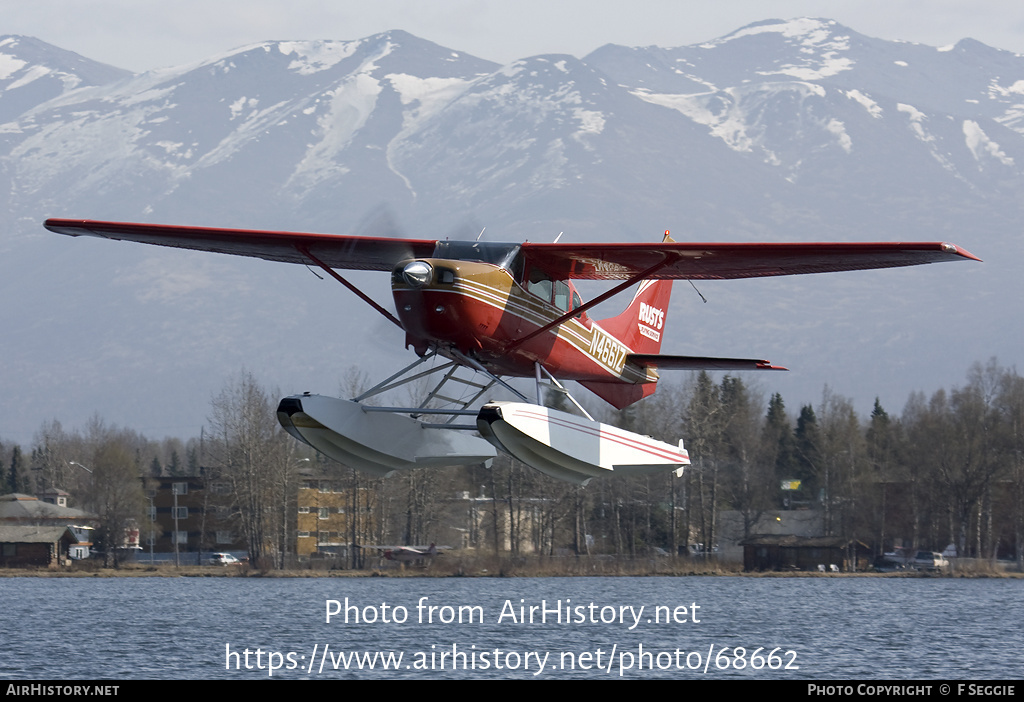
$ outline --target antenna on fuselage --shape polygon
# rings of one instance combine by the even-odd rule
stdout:
[[[553,243],[557,243],[564,232],[565,231],[561,232],[557,235]]]
[[[483,227],[478,235],[476,239],[477,242],[479,242],[487,227]]]

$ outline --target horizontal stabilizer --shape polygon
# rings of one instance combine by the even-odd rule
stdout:
[[[641,366],[675,370],[789,370],[785,367],[772,365],[770,361],[753,359],[717,358],[710,357],[654,354],[628,354],[625,361]]]

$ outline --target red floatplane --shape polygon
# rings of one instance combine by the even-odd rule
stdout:
[[[49,218],[44,225],[51,231],[254,257],[320,267],[403,330],[418,360],[368,391],[350,400],[307,394],[283,398],[277,414],[287,432],[337,461],[380,476],[409,467],[485,463],[498,449],[554,477],[580,483],[613,472],[681,471],[690,461],[684,448],[597,422],[565,391],[562,381],[573,379],[618,409],[654,393],[659,369],[786,370],[764,360],[661,355],[672,281],[747,278],[907,266],[977,258],[952,243],[676,243],[668,235],[658,244],[608,243],[589,244],[473,242],[276,232]],[[435,372],[442,378],[417,407],[375,407],[366,399]],[[396,315],[391,313],[338,273],[338,269],[390,271]],[[621,314],[601,321],[590,318],[589,309],[639,283],[632,300]],[[614,280],[612,289],[584,303],[573,280]],[[563,392],[580,414],[544,407],[545,391]],[[532,401],[505,381],[506,377],[534,377],[537,389]],[[507,388],[518,400],[490,402],[487,396],[497,384]],[[458,400],[444,393],[455,384],[462,387]],[[431,358],[442,361],[424,370],[421,366]],[[459,417],[475,417],[472,424],[458,424]],[[462,368],[473,372],[469,379],[457,374]]]

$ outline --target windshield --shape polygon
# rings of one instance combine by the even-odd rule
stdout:
[[[522,270],[522,259],[519,254],[520,249],[518,244],[489,242],[449,241],[437,241],[433,255],[434,258],[467,261],[477,261],[499,266],[511,272],[514,277],[518,278],[517,272]]]

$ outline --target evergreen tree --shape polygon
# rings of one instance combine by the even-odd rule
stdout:
[[[12,450],[8,479],[9,492],[30,492],[28,477],[25,473],[25,466],[20,447],[21,446],[15,445]]]
[[[801,481],[801,489],[795,493],[796,499],[807,502],[817,499],[819,486],[815,478],[817,471],[817,463],[819,458],[820,440],[820,433],[813,407],[809,404],[802,406],[793,435],[794,460],[792,464],[796,478]]]
[[[167,467],[168,475],[175,476],[181,475],[181,464],[177,450],[171,450],[170,459]]]
[[[762,435],[763,451],[766,461],[773,467],[776,486],[781,485],[782,481],[796,478],[794,436],[793,429],[785,409],[783,398],[779,393],[774,393],[769,401]],[[782,496],[788,501],[789,491],[785,491]],[[789,506],[783,502],[782,507]]]
[[[891,508],[890,484],[897,481],[896,468],[896,429],[888,414],[881,405],[877,396],[865,436],[870,478],[876,488],[870,497],[870,510],[876,539],[876,556],[885,552],[886,542],[891,538],[886,523],[887,513]]]

